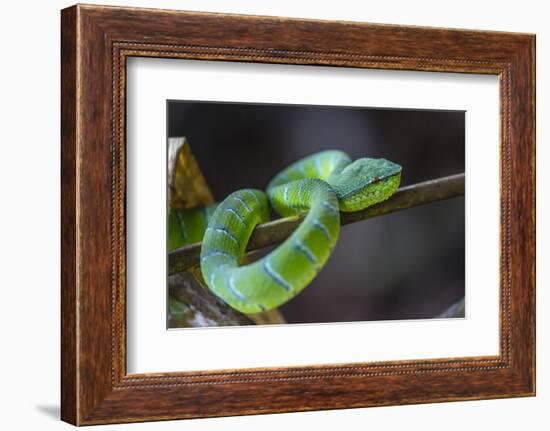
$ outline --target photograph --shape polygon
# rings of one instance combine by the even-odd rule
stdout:
[[[7,182],[19,199],[12,213],[31,216],[21,230],[5,223],[16,235],[25,264],[13,276],[6,291],[29,293],[18,287],[30,270],[40,274],[36,299],[4,301],[20,314],[20,304],[55,312],[55,317],[28,320],[38,343],[21,343],[21,331],[10,330],[20,345],[32,348],[13,357],[36,357],[36,350],[60,365],[52,374],[48,360],[36,368],[45,381],[10,391],[28,396],[38,415],[55,415],[73,426],[162,421],[167,430],[181,425],[173,420],[217,417],[269,416],[267,429],[285,428],[276,418],[305,411],[325,424],[334,415],[315,411],[337,410],[389,428],[452,422],[460,429],[476,427],[459,419],[480,418],[473,408],[500,418],[505,426],[535,416],[544,401],[537,392],[536,97],[542,17],[525,6],[512,12],[522,25],[495,18],[494,7],[440,14],[438,8],[369,6],[368,10],[337,5],[331,15],[318,8],[221,8],[192,5],[187,10],[161,9],[162,5],[64,5],[60,16],[38,15],[55,26],[50,74],[14,87],[13,111],[30,113],[21,88],[41,87],[30,92],[49,107],[36,116],[39,133],[53,131],[20,146],[32,157],[6,157],[24,179]],[[49,160],[55,171],[57,199],[41,193],[45,176],[36,174]],[[59,223],[35,230],[37,212],[53,202],[52,217]],[[517,409],[502,409],[503,398],[530,397],[519,416]],[[42,278],[50,270],[60,288],[56,293],[43,288]],[[33,259],[40,247],[57,243],[61,251]],[[59,237],[21,241],[21,231]],[[18,143],[28,120],[6,142]],[[6,327],[21,321],[21,316],[9,312]],[[449,408],[468,400],[449,422]],[[60,138],[60,152],[44,144]],[[334,424],[350,420],[335,412]],[[17,70],[34,70],[25,60]],[[15,409],[16,421],[29,412]]]
[[[274,324],[309,324],[465,317],[465,111],[286,104],[167,100],[166,184],[168,283],[167,329]]]

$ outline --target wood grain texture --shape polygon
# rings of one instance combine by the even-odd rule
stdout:
[[[76,120],[76,64],[77,60],[76,39],[77,30],[76,23],[76,9],[72,8],[62,14],[61,27],[61,142],[61,254],[62,258],[61,273],[61,312],[62,316],[61,325],[61,417],[68,422],[75,423],[77,419],[78,400],[76,376],[78,372],[77,355],[77,343],[76,254]]]
[[[535,193],[534,90],[535,36],[521,34],[228,15],[78,5],[62,11],[62,413],[63,420],[77,425],[117,422],[309,410],[534,395],[535,388]],[[125,134],[126,58],[135,56],[413,70],[494,74],[500,76],[501,134],[501,211],[500,354],[496,357],[443,358],[430,360],[258,369],[126,375],[125,328],[125,161],[126,143]]]

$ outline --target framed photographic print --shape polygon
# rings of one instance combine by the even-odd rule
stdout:
[[[159,10],[77,5],[62,11],[62,420],[78,425],[375,406],[534,395],[535,391],[535,53],[534,35]]]

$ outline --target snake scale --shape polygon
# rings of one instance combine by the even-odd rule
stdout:
[[[384,159],[361,158],[352,162],[346,153],[336,150],[328,150],[311,155],[294,163],[276,175],[269,184],[265,193],[256,189],[244,189],[233,192],[220,203],[206,208],[170,211],[168,245],[169,250],[202,240],[200,263],[203,277],[210,290],[233,308],[247,314],[267,311],[277,307],[290,300],[304,289],[322,269],[331,254],[339,236],[340,226],[340,211],[349,212],[358,211],[387,199],[395,192],[400,183],[402,169],[400,165]],[[300,225],[283,243],[261,259],[246,265],[241,265],[247,244],[257,224],[269,221],[270,205],[282,217],[307,213]]]

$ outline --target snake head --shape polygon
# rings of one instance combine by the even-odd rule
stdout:
[[[329,182],[336,192],[338,198],[341,211],[348,212],[358,211],[385,200],[392,196],[399,186],[401,177],[402,167],[396,163],[383,159],[361,158],[348,165],[339,173],[333,175],[329,180]]]

